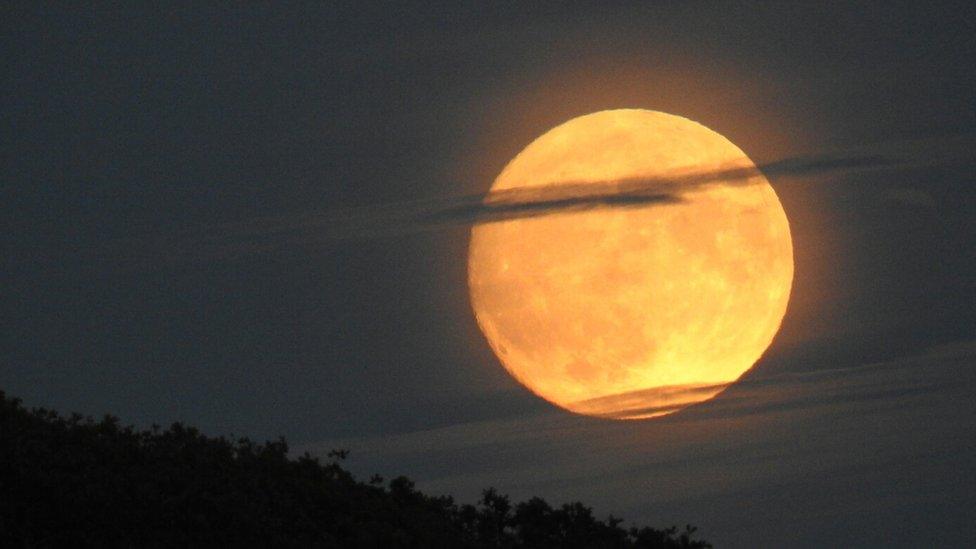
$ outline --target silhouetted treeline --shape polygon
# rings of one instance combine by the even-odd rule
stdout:
[[[0,546],[7,547],[297,546],[336,547],[472,547],[703,548],[711,545],[692,537],[694,529],[623,528],[621,519],[599,520],[580,502],[554,508],[538,497],[516,504],[489,488],[477,505],[459,505],[449,497],[432,497],[419,492],[408,478],[398,477],[386,484],[379,476],[361,483],[338,464],[345,453],[335,451],[326,463],[307,455],[290,460],[285,440],[256,444],[245,438],[234,441],[204,436],[193,428],[177,423],[166,429],[136,430],[109,416],[98,422],[76,414],[66,418],[45,409],[28,410],[0,392]]]

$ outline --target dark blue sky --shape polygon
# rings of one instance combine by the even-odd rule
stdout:
[[[582,499],[632,520],[698,523],[708,539],[725,544],[916,545],[934,539],[950,546],[973,540],[973,410],[976,273],[976,157],[976,12],[964,3],[678,4],[609,8],[602,3],[509,9],[452,3],[420,9],[374,4],[247,7],[59,7],[23,2],[2,7],[0,114],[4,315],[0,389],[34,404],[93,414],[112,413],[139,425],[185,420],[209,432],[285,437],[305,449],[347,443],[358,471],[409,474],[436,490],[470,496],[487,483],[513,494]],[[794,292],[780,336],[743,384],[716,401],[655,422],[609,424],[563,414],[523,390],[496,362],[471,317],[464,278],[468,230],[461,222],[424,232],[363,229],[334,239],[335,227],[356,212],[388,211],[406,203],[483,193],[508,160],[542,131],[577,115],[618,107],[648,108],[690,117],[727,136],[759,164],[812,155],[883,154],[902,161],[898,166],[770,177],[790,218],[796,252]],[[553,467],[543,476],[530,466],[542,460]]]

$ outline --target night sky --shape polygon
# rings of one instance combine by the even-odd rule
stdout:
[[[659,525],[694,523],[716,546],[962,546],[976,543],[976,114],[976,11],[969,3],[675,3],[610,7],[602,3],[534,6],[380,4],[156,7],[65,7],[18,1],[0,8],[0,179],[3,255],[1,390],[32,405],[96,415],[110,413],[139,426],[183,420],[209,433],[287,438],[296,451],[352,450],[347,464],[359,474],[409,475],[422,489],[471,501],[488,485],[517,498],[577,499],[630,521]],[[471,220],[459,214],[440,223],[401,222],[397,212],[438,212],[485,192],[510,158],[547,129],[584,113],[623,107],[659,110],[693,119],[731,139],[760,166],[801,158],[878,159],[768,174],[791,222],[796,270],[788,312],[773,346],[743,380],[712,401],[654,421],[614,422],[569,414],[532,395],[505,372],[480,333],[470,307],[465,275]]]

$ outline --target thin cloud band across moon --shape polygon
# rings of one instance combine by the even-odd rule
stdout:
[[[544,216],[521,216],[473,225],[468,260],[469,297],[478,323],[492,349],[509,373],[533,393],[562,408],[580,414],[618,419],[640,419],[665,415],[716,396],[750,369],[770,345],[785,314],[793,280],[793,248],[787,216],[768,180],[743,151],[718,133],[683,117],[647,110],[623,109],[603,111],[575,118],[544,133],[521,151],[493,182],[490,197],[545,189],[551,196],[565,185],[565,201],[579,195],[579,182],[612,184],[626,198],[627,181],[639,182],[644,192],[625,207],[601,207],[611,200],[594,201],[587,209],[556,211]],[[653,207],[657,201],[667,202],[669,207]],[[700,177],[712,173],[727,177]]]
[[[77,260],[119,262],[134,270],[157,263],[192,264],[214,259],[269,255],[331,245],[338,241],[380,238],[442,230],[451,227],[484,225],[504,221],[583,211],[590,209],[668,207],[685,201],[683,194],[699,187],[718,184],[731,186],[746,185],[757,174],[798,178],[827,174],[927,166],[927,162],[907,160],[883,154],[822,154],[791,157],[759,165],[675,174],[664,177],[619,178],[611,181],[562,181],[555,184],[499,190],[482,193],[393,201],[355,207],[313,211],[254,219],[244,222],[211,224],[187,230],[174,238],[161,240],[149,233],[117,239],[78,253]]]

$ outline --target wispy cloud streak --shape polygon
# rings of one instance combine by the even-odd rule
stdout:
[[[636,207],[682,203],[685,194],[710,185],[747,185],[757,176],[801,176],[843,170],[884,168],[897,165],[893,159],[877,155],[869,156],[792,158],[755,167],[739,167],[701,172],[689,172],[661,178],[637,178],[603,181],[565,182],[553,185],[496,191],[481,195],[471,195],[453,199],[453,203],[438,205],[413,218],[419,225],[448,223],[477,224],[540,216],[603,207]]]
[[[305,253],[310,248],[318,248],[346,240],[393,237],[457,227],[607,208],[632,208],[663,207],[682,203],[689,192],[713,185],[747,185],[760,173],[769,177],[802,177],[839,172],[897,168],[902,164],[891,157],[877,155],[796,157],[747,168],[738,167],[701,172],[687,172],[664,178],[642,178],[607,181],[580,181],[478,194],[393,202],[295,215],[259,218],[246,221],[197,227],[176,234],[135,236],[109,243],[98,249],[83,250],[49,259],[59,261],[70,259],[117,262],[135,266],[168,263],[191,263],[230,260],[257,255],[281,253]]]
[[[807,176],[829,173],[897,167],[899,163],[892,158],[876,155],[858,156],[823,156],[790,158],[754,167],[740,167],[702,172],[689,172],[665,178],[642,178],[607,181],[584,181],[450,197],[394,202],[362,207],[341,209],[285,218],[268,218],[208,228],[206,234],[190,235],[179,242],[179,252],[207,256],[268,251],[291,245],[320,245],[342,240],[398,236],[458,226],[465,226],[583,211],[599,208],[635,208],[668,206],[682,203],[687,193],[712,185],[747,185],[758,175],[774,176]]]

